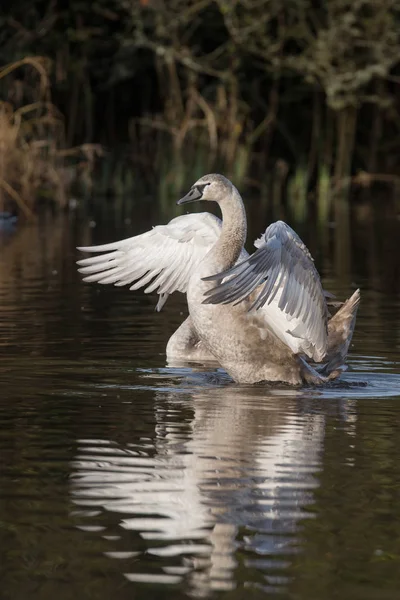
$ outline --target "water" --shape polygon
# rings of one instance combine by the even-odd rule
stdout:
[[[357,285],[362,286],[362,301],[350,360],[351,370],[328,388],[295,390],[282,386],[237,386],[220,370],[166,368],[164,352],[167,339],[185,316],[184,297],[170,299],[163,314],[154,313],[155,298],[121,289],[82,284],[75,268],[75,244],[114,239],[145,228],[160,219],[152,215],[136,226],[101,224],[94,230],[70,218],[2,237],[0,261],[0,569],[1,599],[127,599],[199,597],[313,599],[398,599],[400,586],[400,340],[399,257],[391,243],[395,224],[359,225],[347,252],[348,264],[338,263],[330,246],[324,253],[311,235],[308,240],[326,276],[325,286],[345,296]]]

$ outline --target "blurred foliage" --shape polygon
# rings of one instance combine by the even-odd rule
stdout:
[[[53,102],[65,117],[65,147],[96,142],[113,151],[103,162],[98,179],[101,192],[129,192],[136,189],[139,178],[149,188],[164,175],[159,194],[172,193],[191,182],[193,177],[212,169],[222,170],[239,185],[254,185],[278,206],[286,192],[295,191],[290,203],[296,215],[307,215],[310,205],[316,205],[321,222],[331,217],[336,195],[353,185],[363,189],[380,181],[393,190],[398,186],[397,165],[400,151],[399,118],[400,0],[331,0],[325,3],[306,0],[181,0],[35,1],[30,3],[19,1],[0,13],[0,65],[32,56],[46,57],[52,63],[51,80]],[[33,91],[27,76],[17,73],[11,83],[0,86],[1,99],[17,108],[32,101]],[[114,152],[117,148],[123,163],[116,162]]]
[[[48,197],[59,206],[64,207],[67,201],[66,193],[72,178],[78,178],[77,168],[81,178],[88,177],[87,183],[90,184],[90,175],[96,154],[100,154],[100,149],[90,144],[83,144],[76,148],[65,149],[64,121],[58,110],[51,102],[47,60],[42,57],[27,57],[3,67],[0,71],[0,82],[9,77],[16,71],[27,67],[31,72],[29,78],[25,78],[24,85],[25,93],[28,80],[32,88],[32,98],[17,108],[10,102],[0,101],[0,205],[2,209],[12,208],[13,202],[28,219],[34,218],[33,207],[37,199]]]

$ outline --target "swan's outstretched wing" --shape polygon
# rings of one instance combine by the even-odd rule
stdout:
[[[321,360],[326,353],[327,341],[327,321],[328,313],[325,297],[319,276],[310,253],[299,237],[288,225],[281,221],[277,221],[269,226],[261,237],[255,243],[257,250],[244,261],[224,272],[205,278],[209,280],[225,280],[207,293],[206,303],[238,303],[247,298],[251,299],[251,308],[261,309],[267,319],[274,320],[273,329],[294,351],[303,352],[315,360]]]
[[[147,285],[145,293],[156,291],[160,296],[156,310],[161,310],[169,295],[175,291],[186,292],[189,279],[191,274],[217,240],[221,230],[221,220],[209,213],[196,213],[179,216],[173,219],[166,225],[158,226],[140,235],[119,241],[103,245],[77,248],[81,251],[86,252],[103,253],[98,255],[78,261],[79,271],[85,275],[84,281],[121,286],[132,284],[130,289],[134,290]]]

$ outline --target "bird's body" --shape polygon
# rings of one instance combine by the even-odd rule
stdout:
[[[254,383],[264,381],[282,381],[296,386],[303,382],[322,383],[337,376],[343,368],[354,326],[359,299],[358,290],[330,321],[325,297],[318,274],[308,250],[292,229],[281,221],[272,224],[255,244],[258,249],[250,257],[244,249],[246,234],[246,216],[241,196],[229,180],[220,175],[208,175],[200,179],[180,203],[204,199],[218,202],[222,212],[222,222],[208,213],[185,215],[172,220],[168,225],[155,227],[152,231],[114,244],[81,249],[108,254],[79,261],[86,280],[123,285],[134,282],[132,290],[147,284],[146,292],[157,290],[161,297],[156,308],[161,309],[169,294],[177,290],[187,294],[189,316],[169,340],[167,347],[168,361],[216,360],[238,383]]]

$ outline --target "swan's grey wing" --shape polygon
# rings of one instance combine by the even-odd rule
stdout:
[[[285,222],[279,221],[269,226],[262,237],[254,243],[258,249],[245,260],[227,271],[205,278],[209,280],[224,281],[208,292],[205,303],[239,303],[253,294],[251,308],[259,309],[265,306],[266,316],[268,320],[268,305],[276,304],[278,309],[285,314],[285,321],[279,326],[284,328],[289,321],[293,325],[281,333],[282,335],[289,333],[305,343],[299,345],[299,349],[309,355],[321,359],[326,352],[327,336],[327,320],[328,314],[326,302],[319,275],[309,252],[297,234]]]
[[[85,275],[84,281],[120,286],[129,285],[132,291],[146,285],[145,294],[155,291],[160,295],[156,310],[161,310],[169,295],[175,291],[186,292],[190,275],[217,240],[221,230],[221,220],[209,213],[196,213],[176,217],[166,225],[158,226],[140,235],[119,241],[103,245],[77,248],[84,252],[97,253],[95,256],[78,261],[79,271]]]

